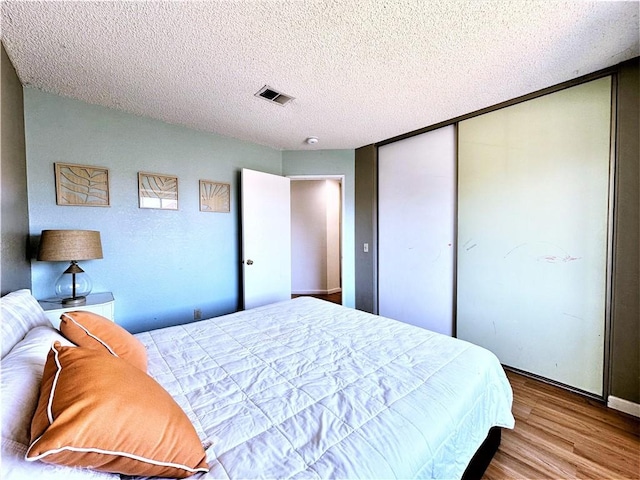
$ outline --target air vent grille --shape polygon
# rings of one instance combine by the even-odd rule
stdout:
[[[255,95],[278,105],[283,106],[295,98],[279,92],[265,84]]]

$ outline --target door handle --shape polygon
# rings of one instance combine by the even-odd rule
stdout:
[[[254,263],[253,260],[249,259],[246,261],[247,266],[248,265],[252,265]]]

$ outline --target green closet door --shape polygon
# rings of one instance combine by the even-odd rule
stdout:
[[[458,154],[457,333],[459,338],[484,346],[495,353],[503,364],[545,377],[599,396],[603,395],[605,320],[607,299],[608,231],[611,143],[611,77],[606,77],[463,121],[459,123]]]

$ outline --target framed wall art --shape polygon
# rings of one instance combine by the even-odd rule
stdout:
[[[200,211],[207,212],[211,212],[230,213],[230,195],[231,185],[227,183],[218,182],[206,180],[199,180],[200,198]]]
[[[109,169],[102,167],[63,163],[54,163],[56,192],[56,205],[71,206],[109,206]]]
[[[154,173],[138,172],[139,199],[139,208],[144,208],[174,210],[178,210],[178,177],[174,176]]]

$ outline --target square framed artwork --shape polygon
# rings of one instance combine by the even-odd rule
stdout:
[[[139,201],[139,208],[143,208],[173,210],[178,210],[178,177],[174,176],[154,173],[138,172]]]
[[[199,180],[200,204],[200,211],[208,212],[230,213],[230,195],[231,185],[227,183],[205,180]]]
[[[56,204],[66,206],[110,206],[109,193],[109,170],[106,168],[86,165],[62,163],[54,163],[56,194]]]

